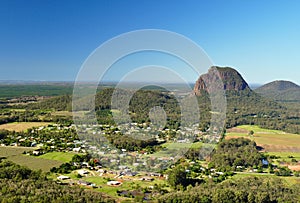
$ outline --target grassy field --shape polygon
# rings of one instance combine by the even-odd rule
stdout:
[[[20,132],[28,129],[34,127],[46,126],[52,123],[46,122],[15,122],[13,123],[9,123],[0,125],[0,130],[2,129],[12,131]]]
[[[174,156],[186,153],[189,148],[194,149],[199,149],[203,146],[210,146],[215,147],[215,144],[211,144],[205,143],[205,144],[201,142],[197,142],[195,143],[166,143],[162,144],[162,147],[166,147],[168,149],[167,151],[161,150],[150,155],[148,156],[155,157],[165,157]]]
[[[296,153],[300,152],[300,135],[287,133],[281,131],[264,129],[257,126],[243,125],[244,126],[239,126],[235,128],[229,129],[227,133],[226,134],[226,139],[234,138],[239,137],[245,137],[251,139],[253,139],[258,145],[263,147],[267,152],[291,152]],[[253,136],[249,136],[248,134],[250,130],[254,131],[254,135]]]
[[[69,162],[73,159],[72,158],[75,154],[76,153],[68,152],[70,153],[64,152],[50,152],[48,153],[47,153],[37,157],[38,158],[42,159],[53,160],[63,162]]]
[[[267,154],[278,156],[282,159],[291,159],[291,157],[296,158],[294,159],[300,160],[300,152],[270,152]]]
[[[48,172],[53,167],[57,167],[59,166],[64,162],[56,160],[41,159],[31,156],[21,154],[25,151],[29,151],[34,150],[34,148],[24,147],[2,147],[1,145],[0,150],[0,157],[5,157],[9,160],[20,165],[26,166],[30,168],[30,169],[37,170],[41,169],[43,171]]]
[[[162,146],[170,149],[178,149],[191,148],[196,149],[200,148],[205,145],[206,146],[213,146],[214,148],[215,144],[211,144],[199,142],[196,142],[191,144],[189,143],[166,143],[162,144]]]
[[[285,134],[285,132],[277,130],[275,130],[265,129],[255,125],[240,125],[242,126],[238,126],[238,128],[243,129],[248,131],[252,130],[257,133],[268,133],[281,134]]]
[[[56,112],[52,112],[51,115],[56,116],[73,116],[73,113],[68,111],[54,111]]]
[[[162,147],[165,147],[169,149],[177,149],[192,148],[199,148],[204,144],[200,142],[195,142],[197,143],[191,143],[193,144],[187,143],[166,143],[162,144]]]

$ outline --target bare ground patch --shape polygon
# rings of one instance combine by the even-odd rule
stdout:
[[[229,133],[248,133],[249,131],[245,129],[235,127],[225,130]]]

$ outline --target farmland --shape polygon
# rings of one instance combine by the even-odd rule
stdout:
[[[52,123],[48,122],[15,122],[13,123],[9,123],[0,125],[0,130],[6,130],[20,132],[26,130],[30,128],[37,127],[46,126]]]
[[[38,156],[38,158],[43,159],[49,160],[53,160],[63,162],[69,162],[71,161],[73,156],[74,156],[74,153],[70,152],[51,152]]]
[[[0,149],[0,157],[4,157],[9,160],[12,161],[17,164],[22,165],[34,170],[38,170],[40,169],[45,172],[50,171],[51,168],[54,167],[60,166],[63,162],[62,161],[45,159],[41,159],[31,156],[27,155],[23,155],[23,152],[33,150],[33,148],[31,147],[5,147],[1,146]]]
[[[251,139],[253,139],[259,146],[263,147],[264,151],[269,152],[290,152],[295,153],[300,152],[300,135],[283,132],[284,131],[272,130],[264,129],[257,126],[243,125],[228,130],[226,135],[226,139],[241,137],[245,137]],[[253,136],[249,135],[250,130],[254,132]]]

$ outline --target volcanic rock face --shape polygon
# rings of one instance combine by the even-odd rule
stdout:
[[[205,91],[206,92],[210,93],[221,89],[222,90],[232,90],[239,91],[247,89],[250,89],[248,85],[244,79],[242,77],[235,69],[227,67],[221,67],[213,66],[207,71],[209,72],[205,74],[200,76],[196,83],[194,87],[194,91],[196,95],[201,95],[201,92]]]

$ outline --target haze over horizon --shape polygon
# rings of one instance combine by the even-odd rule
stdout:
[[[4,0],[0,2],[0,45],[0,65],[1,73],[0,80],[49,81],[74,81],[81,66],[88,56],[99,46],[106,41],[123,33],[141,29],[163,29],[181,34],[191,39],[204,49],[215,65],[232,67],[239,71],[249,84],[264,84],[276,80],[287,80],[299,84],[300,73],[299,69],[300,59],[298,55],[300,43],[300,14],[298,10],[300,2],[296,1],[291,1],[287,3],[283,1],[253,1],[249,2],[225,1],[191,1],[183,3],[176,1],[151,2],[147,1],[142,2],[130,0],[125,2],[114,1],[82,1],[74,2],[69,0],[63,1],[32,1]],[[106,80],[117,81],[128,71],[132,68],[131,62],[122,63],[118,66],[124,68],[123,72],[118,68],[112,68],[105,78]],[[190,72],[178,63],[174,63],[173,69],[188,78],[188,82],[195,82],[199,76]],[[141,58],[144,63],[149,63],[154,57],[146,54]],[[160,56],[154,56],[155,60],[160,61]]]

